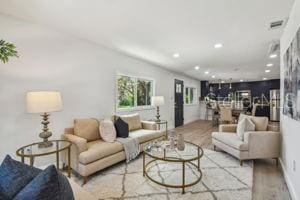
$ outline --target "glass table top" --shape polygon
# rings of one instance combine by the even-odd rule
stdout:
[[[158,142],[151,142],[147,144],[144,150],[145,153],[152,157],[163,160],[177,162],[195,160],[203,156],[203,151],[201,147],[195,144],[185,141],[185,147],[182,151],[177,149],[176,144],[174,149],[170,148],[169,141],[160,141]]]
[[[17,150],[17,155],[22,156],[29,156],[27,157],[34,156],[39,156],[46,155],[62,151],[62,150],[66,149],[71,146],[72,143],[68,141],[64,140],[54,140],[50,141],[53,145],[51,147],[43,148],[39,147],[39,144],[41,143],[35,143],[22,147],[21,148]]]

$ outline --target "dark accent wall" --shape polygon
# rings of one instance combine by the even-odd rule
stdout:
[[[270,96],[270,90],[275,89],[280,89],[280,79],[273,79],[271,80],[264,81],[242,82],[232,83],[232,89],[229,89],[229,83],[227,83],[221,84],[221,89],[219,89],[219,84],[217,83],[212,84],[208,84],[207,81],[201,81],[201,99],[205,99],[204,98],[209,92],[213,92],[218,99],[222,100],[222,98],[228,97],[229,92],[230,93],[235,93],[236,91],[245,90],[250,90],[252,99],[255,97],[261,97],[263,93],[267,100],[269,100]],[[269,107],[262,107],[257,110],[257,115],[268,116],[269,116]]]

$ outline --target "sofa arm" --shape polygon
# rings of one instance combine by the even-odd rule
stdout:
[[[236,133],[237,124],[223,124],[219,126],[219,132],[229,132]]]
[[[152,130],[157,130],[157,124],[155,122],[149,121],[142,121],[141,124],[142,122],[142,127],[143,129]]]
[[[77,147],[79,155],[82,152],[87,150],[88,149],[87,144],[87,140],[85,139],[72,134],[64,134],[63,133],[62,138],[71,142]]]
[[[279,132],[267,131],[255,131],[251,132],[245,132],[244,138],[244,142],[248,144],[249,152],[249,156],[252,158],[275,158],[279,157],[280,143],[280,136]]]
[[[276,125],[268,124],[267,129],[267,131],[279,132],[279,128],[280,130],[279,125]]]

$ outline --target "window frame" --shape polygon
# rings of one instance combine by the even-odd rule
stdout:
[[[185,105],[197,105],[198,102],[197,97],[197,88],[192,86],[189,86],[185,87],[184,93],[185,97],[184,95],[184,101]],[[193,101],[191,104],[191,90],[193,90]],[[188,100],[189,100],[187,103],[186,99],[187,101],[186,96],[186,91],[188,88]]]
[[[116,75],[115,84],[115,110],[118,112],[134,111],[141,110],[146,110],[155,109],[153,108],[155,107],[151,106],[151,101],[150,104],[150,105],[137,106],[137,86],[138,80],[149,81],[152,83],[152,95],[150,98],[150,102],[151,100],[152,96],[156,96],[155,95],[155,79],[146,77],[139,76],[135,76],[121,73],[117,73]],[[119,105],[119,97],[118,82],[118,78],[121,76],[125,76],[134,79],[134,106],[132,107],[124,108],[120,108]]]

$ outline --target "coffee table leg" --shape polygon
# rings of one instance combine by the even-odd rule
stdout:
[[[198,147],[198,171],[200,171],[200,149]]]
[[[69,147],[68,150],[68,177],[71,178],[71,153],[70,150],[71,152],[71,147]]]
[[[182,194],[185,194],[185,162],[181,163],[183,164],[182,169]]]
[[[145,176],[145,153],[143,151],[143,176]]]

